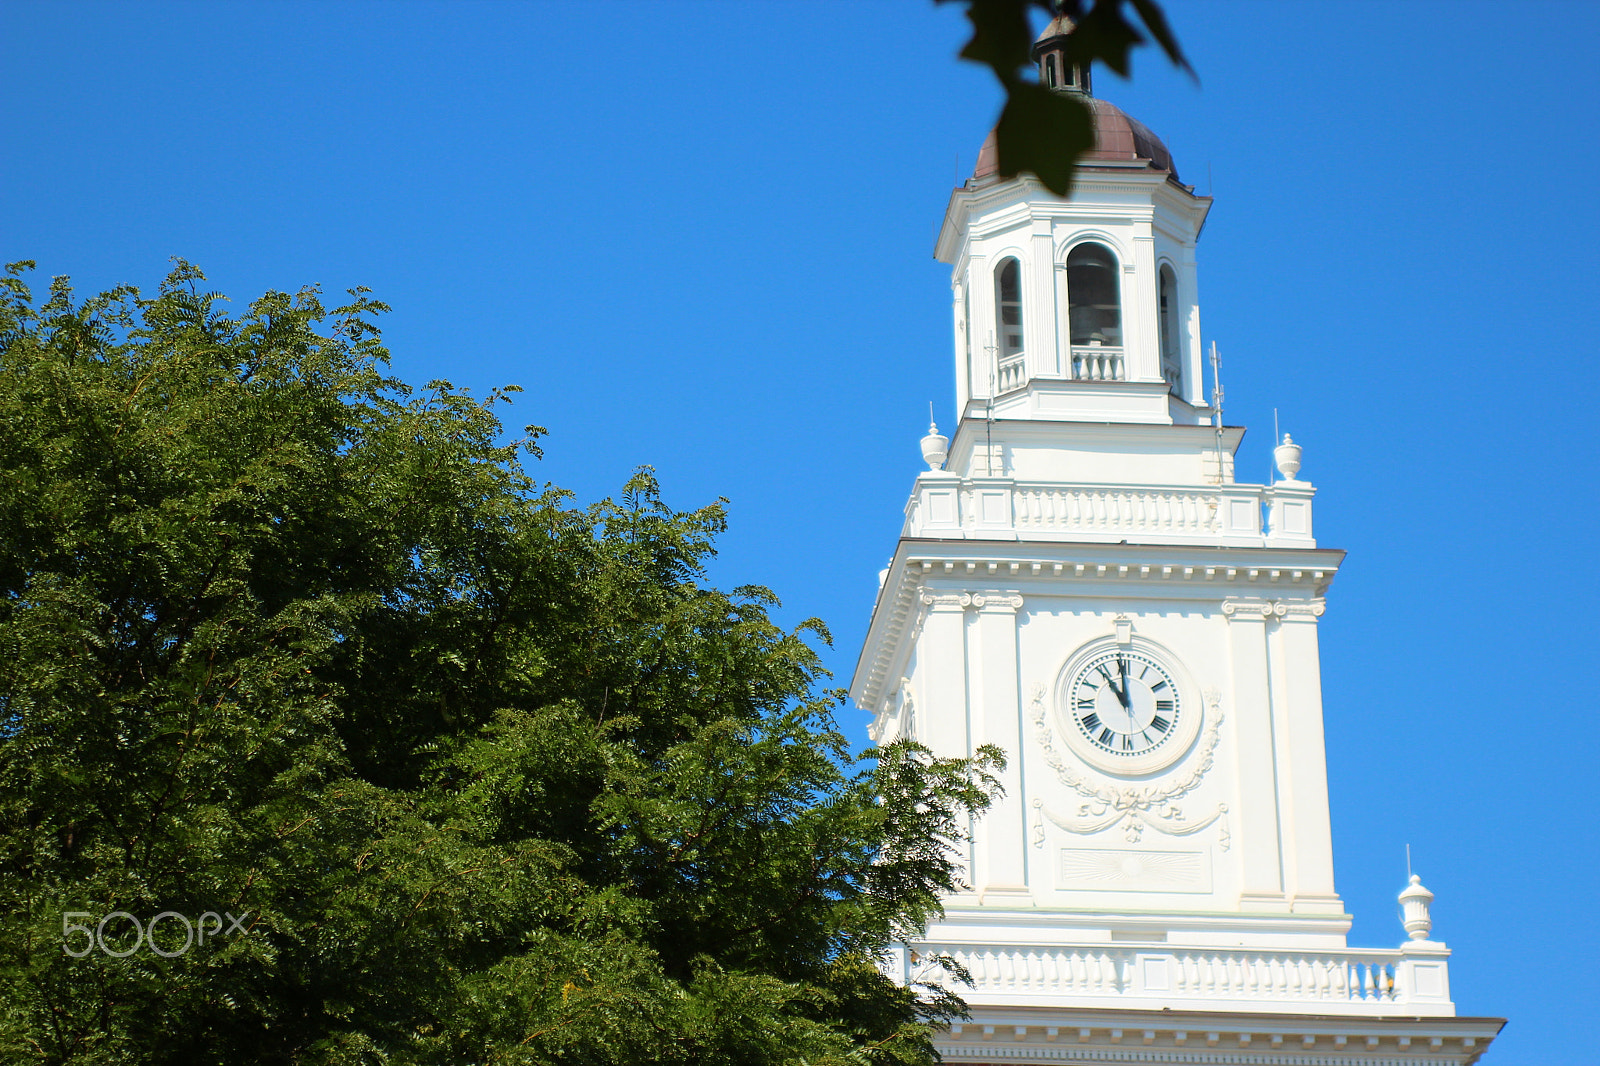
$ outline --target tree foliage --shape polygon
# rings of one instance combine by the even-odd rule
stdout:
[[[875,967],[887,946],[915,931],[959,880],[954,846],[993,792],[998,752],[948,761],[908,743],[853,757],[832,716],[840,694],[819,691],[821,623],[779,629],[768,590],[706,588],[703,569],[725,520],[721,505],[675,513],[642,471],[619,499],[587,507],[524,472],[539,433],[501,444],[500,393],[480,402],[441,381],[416,392],[389,377],[375,316],[387,309],[362,290],[330,309],[315,290],[266,294],[233,318],[194,267],[180,261],[152,299],[127,286],[80,302],[61,278],[38,306],[14,265],[0,290],[0,1027],[0,1059],[18,1063],[928,1062],[930,1029],[962,1008],[937,990],[898,988]],[[67,912],[87,926],[118,910],[147,923],[155,914],[244,916],[241,927],[187,947],[175,917],[124,958],[62,938]],[[119,953],[138,941],[123,918],[102,929],[102,944]]]
[[[1093,118],[1083,100],[1074,94],[1056,92],[1023,75],[1032,67],[1031,50],[1034,38],[1029,15],[1036,10],[1067,15],[1076,25],[1068,40],[1068,62],[1087,70],[1097,61],[1126,78],[1133,48],[1153,40],[1176,66],[1193,73],[1156,0],[964,0],[974,33],[959,55],[990,67],[1007,95],[996,129],[998,173],[1007,180],[1027,171],[1058,196],[1069,196],[1078,158],[1094,147]]]

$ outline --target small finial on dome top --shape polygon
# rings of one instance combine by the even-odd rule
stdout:
[[[1070,36],[1075,28],[1075,22],[1058,8],[1057,13],[1032,46],[1031,54],[1039,66],[1040,83],[1057,92],[1071,92],[1092,96],[1089,67],[1070,62]]]

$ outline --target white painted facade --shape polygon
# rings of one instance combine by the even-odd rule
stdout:
[[[1210,202],[1146,162],[1083,167],[1071,201],[1060,201],[1031,180],[974,180],[954,191],[935,253],[953,269],[958,426],[949,445],[931,428],[899,543],[883,582],[851,690],[879,742],[910,735],[941,755],[967,755],[985,743],[1005,750],[1004,795],[975,826],[963,856],[969,890],[947,899],[945,916],[891,962],[899,981],[946,981],[936,958],[953,958],[973,976],[958,990],[974,1014],[939,1042],[949,1062],[1475,1062],[1502,1023],[1454,1017],[1445,944],[1429,939],[1426,890],[1413,884],[1395,948],[1348,947],[1349,918],[1334,887],[1317,634],[1342,551],[1317,546],[1312,525],[1313,486],[1297,479],[1299,447],[1278,448],[1284,479],[1266,486],[1236,483],[1232,460],[1244,430],[1215,426],[1203,391],[1195,248]],[[1114,254],[1122,328],[1074,345],[1067,257],[1088,241]],[[1020,264],[1021,352],[1007,349],[998,269],[1010,257]],[[1169,271],[1169,334],[1161,336],[1161,270]],[[1181,372],[1163,376],[1163,344]]]

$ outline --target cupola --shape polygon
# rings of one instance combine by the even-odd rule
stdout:
[[[1058,13],[1035,41],[1031,53],[1039,68],[1039,83],[1057,92],[1071,92],[1092,95],[1090,69],[1072,62],[1070,56],[1070,36],[1076,25],[1066,14]]]

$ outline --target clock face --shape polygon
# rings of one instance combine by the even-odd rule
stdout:
[[[1179,732],[1179,721],[1183,711],[1178,687],[1169,672],[1152,656],[1127,648],[1116,648],[1093,656],[1075,673],[1067,689],[1066,711],[1083,738],[1100,751],[1123,757],[1138,756],[1158,748]]]

